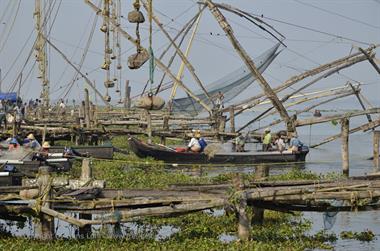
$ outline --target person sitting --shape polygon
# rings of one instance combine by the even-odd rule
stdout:
[[[187,148],[188,151],[197,152],[197,153],[201,152],[201,146],[199,142],[201,135],[199,130],[193,132],[193,136],[190,141]]]
[[[201,147],[201,151],[199,152],[203,152],[207,145],[207,144],[206,140],[202,137],[199,138],[199,143]]]
[[[264,134],[262,138],[262,150],[265,151],[269,151],[271,148],[272,139],[271,134],[271,130],[270,128],[266,128],[264,132]]]
[[[276,148],[281,154],[285,149],[286,147],[284,140],[285,136],[281,134],[278,134],[278,137],[275,142]]]
[[[47,142],[44,142],[42,146],[38,152],[33,156],[32,160],[46,161],[48,159],[50,146],[49,142],[45,141]]]
[[[12,138],[9,143],[8,148],[9,151],[11,151],[19,149],[20,146],[16,138]]]
[[[245,149],[246,137],[245,137],[240,133],[239,132],[239,136],[235,138],[235,143],[234,141],[235,147],[236,152],[245,152]]]
[[[37,141],[32,133],[31,133],[26,137],[28,138],[25,138],[23,142],[23,146],[26,147],[33,149],[31,150],[36,150],[38,151],[41,147],[40,143]]]
[[[292,137],[289,144],[289,150],[293,151],[291,152],[296,152],[300,151],[300,149],[303,145],[303,144],[298,138],[298,136],[296,132],[295,131],[292,135]]]

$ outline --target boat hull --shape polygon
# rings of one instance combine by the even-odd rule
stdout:
[[[104,146],[103,145],[101,146],[79,146],[71,147],[75,150],[81,154],[95,158],[106,159],[112,159],[113,157],[114,149],[112,145],[108,145]],[[53,146],[49,149],[49,153],[63,153],[65,147],[63,146]]]
[[[138,157],[142,158],[149,157],[169,163],[202,164],[249,164],[262,163],[285,162],[304,162],[309,149],[297,153],[287,152],[288,151],[281,153],[276,151],[270,152],[240,152],[222,153],[218,153],[211,157],[203,153],[179,152],[172,151],[158,145],[148,144],[142,142],[134,138],[129,138],[129,144],[131,149]]]

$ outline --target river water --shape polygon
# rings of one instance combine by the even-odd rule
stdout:
[[[337,234],[338,240],[333,245],[335,250],[380,250],[380,211],[368,211],[364,212],[341,212],[336,215],[336,220],[332,227],[325,231]],[[334,172],[341,173],[342,168],[341,157],[341,144],[340,140],[335,140],[316,149],[310,149],[304,168],[306,171],[310,171],[319,174],[324,174]],[[350,176],[356,176],[368,174],[374,171],[372,161],[367,159],[372,155],[372,133],[369,132],[350,135],[349,145],[350,155]],[[299,130],[300,139],[307,145],[319,142],[322,139],[340,132],[340,125],[325,124],[311,127],[304,127]],[[370,242],[363,242],[356,240],[345,240],[340,238],[339,235],[342,231],[355,231],[359,232],[368,230],[371,230],[376,236],[374,240]],[[313,225],[310,234],[313,234],[324,229],[323,213],[307,212],[304,217],[312,221]],[[209,175],[215,175],[226,172],[243,172],[247,173],[255,171],[253,167],[225,167],[221,168],[202,169]],[[28,224],[22,228],[19,228],[13,224],[7,224],[6,229],[17,235],[22,235],[33,236],[34,232],[33,228]],[[68,237],[75,237],[75,228],[61,222],[57,222],[60,226],[57,232],[57,236]],[[160,235],[166,237],[177,230],[168,226],[159,230]],[[291,168],[275,167],[270,170],[270,174],[275,174],[285,172]],[[123,226],[124,231],[136,231],[136,227],[129,223]],[[351,121],[351,129],[363,121]],[[248,146],[248,148],[255,148],[258,146]],[[229,236],[222,238],[228,241]],[[230,236],[232,241],[234,236]]]

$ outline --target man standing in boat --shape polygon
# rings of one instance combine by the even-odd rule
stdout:
[[[262,138],[262,150],[265,151],[269,151],[271,148],[272,137],[271,136],[271,130],[270,128],[266,128],[264,132],[264,134]]]

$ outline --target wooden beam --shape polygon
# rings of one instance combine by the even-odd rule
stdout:
[[[363,49],[359,47],[360,52],[364,54],[367,58],[368,60],[378,73],[380,74],[380,69],[376,63],[374,62],[373,57],[372,57]]]
[[[224,31],[231,42],[233,46],[248,68],[257,79],[259,83],[265,94],[279,113],[282,118],[286,124],[289,131],[293,131],[295,129],[289,124],[290,118],[287,112],[282,103],[278,98],[275,93],[259,71],[256,67],[253,61],[250,57],[246,52],[234,35],[232,28],[227,21],[219,9],[215,6],[211,0],[206,0],[205,2],[213,15],[218,22],[220,26]]]

